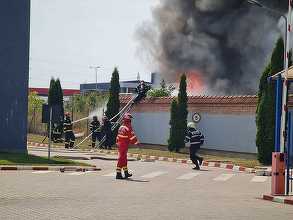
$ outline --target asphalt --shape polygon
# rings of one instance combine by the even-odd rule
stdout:
[[[157,161],[153,162],[147,162],[135,161],[129,162],[129,169],[135,174],[131,180],[116,180],[114,176],[116,161],[91,160],[87,162],[98,166],[103,171],[95,172],[83,172],[79,173],[67,172],[16,171],[0,172],[0,219],[113,219],[183,219],[224,219],[246,219],[293,219],[293,210],[291,205],[274,203],[262,200],[261,195],[270,191],[270,177],[256,177],[252,174],[243,173],[219,168],[203,167],[203,171],[195,171],[191,169],[191,165]]]

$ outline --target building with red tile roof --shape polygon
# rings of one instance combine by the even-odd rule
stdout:
[[[206,140],[203,148],[218,150],[249,153],[257,153],[255,142],[256,130],[255,119],[255,115],[258,99],[256,95],[248,95],[244,96],[192,96],[188,97],[188,121],[191,121],[194,113],[199,113],[202,119],[198,124],[198,128],[204,133]],[[169,134],[170,107],[173,97],[164,97],[162,98],[147,98],[140,103],[134,106],[131,112],[134,117],[133,125],[141,143],[167,145]],[[121,95],[120,97],[121,103],[122,107],[131,100],[131,96]],[[289,104],[293,107],[293,99],[290,99]]]
[[[39,96],[48,97],[49,89],[47,88],[29,88],[29,92],[36,92]],[[72,89],[63,89],[63,96],[72,96],[76,94],[80,94],[80,90]]]

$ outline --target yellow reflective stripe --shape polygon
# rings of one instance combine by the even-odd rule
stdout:
[[[138,137],[134,136],[129,139],[131,140],[133,140]]]
[[[135,142],[137,143],[133,143],[136,145],[140,142]]]
[[[119,138],[128,138],[128,136],[122,135],[118,135]]]
[[[120,128],[125,128],[128,132],[129,130],[129,128],[125,126],[121,126]]]
[[[73,130],[64,130],[65,132],[69,132]]]

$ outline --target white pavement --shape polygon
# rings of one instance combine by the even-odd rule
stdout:
[[[108,220],[117,219],[121,220],[138,219],[148,220],[167,219],[183,220],[206,219],[224,220],[229,219],[233,220],[262,219],[268,220],[279,219],[292,219],[293,215],[292,206],[264,201],[260,199],[262,194],[270,191],[270,177],[256,177],[252,174],[231,171],[220,168],[204,167],[203,171],[192,170],[190,165],[166,162],[143,162],[137,161],[129,162],[128,166],[135,176],[129,181],[115,179],[116,161],[93,160],[88,162],[98,166],[103,171],[95,172],[63,172],[46,172],[18,171],[0,172],[1,185],[0,190],[0,219],[42,219],[94,219]]]

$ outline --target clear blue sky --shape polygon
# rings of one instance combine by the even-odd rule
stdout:
[[[148,69],[147,67],[137,54],[137,42],[134,37],[136,28],[145,21],[151,19],[151,8],[159,0],[31,0],[31,20],[30,75],[30,87],[48,87],[51,76],[60,77],[63,88],[79,88],[79,83],[90,82],[95,82],[95,77],[94,70],[88,68],[91,65],[98,65],[102,67],[98,73],[98,81],[108,81],[115,66],[118,66],[121,80],[134,79],[139,71],[142,79],[149,80],[152,69]]]

